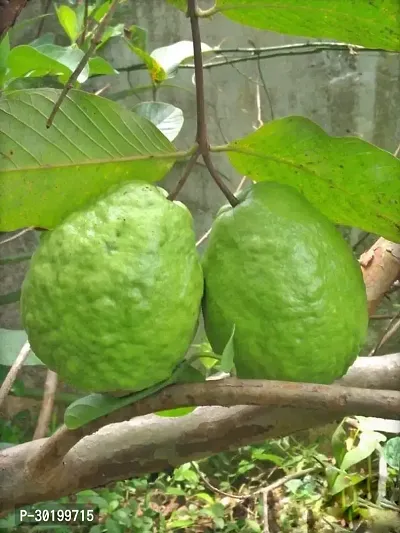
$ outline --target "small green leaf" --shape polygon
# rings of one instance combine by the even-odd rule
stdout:
[[[333,496],[341,492],[345,489],[349,487],[354,486],[365,480],[367,476],[363,476],[358,473],[340,473],[336,478],[332,488],[330,489],[329,493]]]
[[[8,61],[9,70],[7,74],[7,81],[14,79],[28,76],[31,77],[42,77],[48,75],[60,77],[61,82],[66,82],[71,74],[78,65],[84,55],[83,51],[77,48],[67,47],[63,47],[51,44],[43,44],[35,47],[27,45],[23,45],[15,47],[11,50]],[[78,77],[78,82],[83,83],[88,79],[89,69],[87,64]]]
[[[400,469],[400,437],[396,436],[388,440],[385,445],[383,449],[383,454],[386,461],[392,468]]]
[[[113,75],[118,74],[118,71],[113,68],[111,64],[101,57],[97,56],[90,59],[88,63],[89,67],[89,77],[95,75]]]
[[[184,121],[182,110],[170,104],[161,102],[152,102],[142,102],[133,107],[133,111],[149,120],[166,136],[168,140],[173,141],[179,133],[183,125]]]
[[[344,419],[336,429],[333,434],[331,440],[333,455],[335,459],[337,465],[340,465],[347,450],[346,445],[347,434],[344,428]]]
[[[129,40],[125,38],[124,41],[128,46],[132,52],[136,55],[144,62],[146,66],[151,79],[153,83],[160,83],[166,80],[168,76],[167,74],[160,64],[153,57],[143,50],[133,45]]]
[[[228,155],[231,162],[238,171],[255,181],[273,181],[287,184],[295,188],[301,193],[318,209],[335,223],[359,228],[382,236],[393,241],[400,242],[400,160],[389,153],[363,140],[353,137],[332,137],[316,124],[307,118],[294,116],[272,121],[245,137],[230,143]]]
[[[144,51],[148,50],[147,49],[147,30],[141,27],[133,25],[125,30],[125,34],[132,45]]]
[[[76,14],[73,9],[66,5],[56,6],[56,13],[60,24],[71,41],[71,44],[75,42],[79,34],[79,29]]]
[[[236,22],[257,28],[290,35],[320,38],[327,38],[373,48],[381,48],[389,50],[400,51],[399,0],[330,0],[328,12],[325,0],[281,0],[277,3],[270,3],[265,0],[216,0],[214,13],[218,12]],[[173,4],[184,9],[182,0],[169,0]]]
[[[223,351],[220,366],[220,370],[226,373],[230,373],[234,367],[234,344],[235,326],[234,324],[231,335]]]
[[[0,365],[8,367],[12,366],[21,349],[27,340],[26,332],[22,330],[11,330],[0,328]],[[32,351],[31,351],[24,363],[25,366],[43,366],[43,363],[36,357]]]
[[[61,91],[53,89],[33,89],[9,92],[0,99],[0,213],[0,231],[8,231],[31,226],[46,228],[53,228],[68,214],[109,189],[112,185],[132,179],[152,182],[160,180],[173,164],[176,150],[154,125],[142,117],[107,99],[81,91],[71,90],[50,128],[46,128],[46,122]]]
[[[99,44],[97,45],[96,50],[105,45],[111,38],[116,37],[120,37],[124,35],[124,25],[125,24],[121,23],[115,26],[111,26],[107,27],[102,36]]]

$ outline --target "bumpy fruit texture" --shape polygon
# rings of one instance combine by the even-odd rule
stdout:
[[[334,226],[301,195],[291,187],[269,182],[255,184],[241,196],[239,206],[223,208],[215,220],[204,258],[205,292],[203,304],[206,332],[215,353],[222,353],[235,325],[234,347],[236,372],[239,378],[329,383],[344,375],[354,361],[365,338],[368,322],[366,292],[360,269],[347,244]]]
[[[30,268],[22,287],[21,304],[23,323],[33,350],[40,359],[66,382],[82,390],[99,391],[141,390],[168,378],[177,364],[182,360],[190,344],[196,329],[203,287],[203,276],[196,249],[191,215],[183,204],[167,200],[165,191],[154,186],[132,181],[113,190],[85,209],[72,214],[44,238],[32,259]]]

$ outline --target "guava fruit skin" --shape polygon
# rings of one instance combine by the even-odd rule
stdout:
[[[335,227],[300,194],[294,188],[272,182],[261,182],[254,185],[241,196],[239,205],[234,208],[224,208],[214,222],[202,264],[205,277],[203,312],[207,336],[214,351],[221,354],[235,326],[234,347],[237,377],[245,379],[264,379],[328,384],[344,375],[357,356],[366,336],[368,321],[366,293],[360,268],[347,244]]]
[[[203,287],[203,276],[195,245],[192,216],[183,204],[167,200],[165,191],[143,182],[131,182],[115,188],[86,208],[73,213],[52,231],[47,233],[35,253],[22,287],[21,302],[22,319],[33,351],[51,369],[57,372],[61,379],[77,388],[94,392],[98,391],[141,390],[168,378],[177,364],[183,359],[196,330]]]

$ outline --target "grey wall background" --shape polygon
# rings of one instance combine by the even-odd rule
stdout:
[[[257,90],[260,95],[262,121],[266,122],[271,119],[271,110],[275,118],[291,115],[302,115],[315,121],[329,133],[335,135],[356,135],[393,153],[400,140],[400,54],[365,52],[353,55],[345,51],[326,51],[311,55],[280,57],[261,61],[260,65],[267,90],[262,85],[256,60],[209,69],[205,73],[208,126],[210,139],[213,144],[219,144],[250,133],[257,125],[259,109],[257,105]],[[147,29],[149,50],[191,38],[189,22],[185,15],[162,0],[129,0],[120,7],[114,20],[128,25],[135,24]],[[285,36],[239,25],[219,15],[201,22],[202,41],[211,46],[219,45],[226,47],[250,46],[250,40],[257,46],[269,46],[308,41],[301,37]],[[194,216],[197,236],[201,235],[208,229],[217,210],[225,200],[203,167],[198,166],[179,196],[188,205]],[[196,130],[195,117],[195,90],[192,82],[193,70],[183,69],[169,83],[177,86],[161,88],[158,93],[158,100],[171,103],[184,110],[185,124],[175,143],[182,148],[192,144]],[[146,71],[134,71],[113,77],[97,79],[88,85],[93,91],[110,84],[104,96],[140,85],[150,84]],[[1,292],[18,289],[26,271],[23,264],[0,267]],[[141,62],[126,48],[114,43],[104,51],[106,56],[116,68]],[[34,248],[38,237],[32,232],[22,238],[0,248],[1,256]],[[0,307],[0,327],[19,328],[20,324],[17,303]],[[241,178],[231,167],[223,155],[214,155],[214,161],[234,189]],[[14,43],[26,43],[35,38],[39,21],[14,31]],[[43,13],[45,1],[32,0],[20,19],[25,20]],[[129,109],[138,102],[152,99],[151,89],[120,101]],[[183,168],[178,164],[164,180],[165,187],[171,189]],[[353,245],[360,239],[360,230],[343,229],[344,234]],[[44,31],[57,31],[63,40],[54,16],[45,20]],[[379,320],[371,331],[370,344],[374,342],[385,323]],[[397,350],[399,342],[398,335],[386,349]],[[356,249],[358,253],[374,240],[372,236]],[[386,308],[390,312],[394,305],[388,301]],[[203,8],[211,3],[204,2]]]

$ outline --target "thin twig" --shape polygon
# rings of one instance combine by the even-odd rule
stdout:
[[[240,203],[235,196],[226,185],[215,168],[212,162],[209,152],[202,154],[203,160],[208,170],[215,182],[229,202],[233,208]]]
[[[378,348],[380,348],[400,329],[400,319],[399,319],[393,324],[394,319],[393,318],[390,324],[392,324],[387,332],[385,333],[380,342]]]
[[[43,16],[40,21],[36,37],[38,39],[40,36],[43,30],[45,19],[47,17]],[[52,0],[47,0],[45,6],[43,15],[47,15],[51,5]]]
[[[393,157],[397,157],[399,155],[400,151],[400,142],[399,144],[395,151],[393,155],[395,156]]]
[[[205,108],[204,74],[199,23],[197,15],[197,4],[196,0],[188,0],[187,5],[188,3],[187,15],[190,19],[193,44],[196,93],[197,128],[196,141],[198,142],[201,153],[203,154],[208,151],[207,126]]]
[[[352,246],[353,251],[355,251],[357,247],[363,243],[371,234],[372,233],[366,232],[365,231],[364,236],[363,234],[361,238],[357,239],[359,240]]]
[[[187,15],[190,19],[193,44],[193,52],[195,73],[196,91],[196,101],[197,127],[196,140],[198,144],[199,151],[208,170],[217,185],[233,207],[238,204],[238,200],[223,181],[213,165],[210,155],[210,148],[207,135],[207,124],[205,110],[204,70],[203,65],[201,43],[201,39],[198,16],[199,11],[196,0],[187,0]]]
[[[216,56],[228,53],[243,53],[248,54],[248,57],[242,58],[227,58],[223,61],[217,62],[210,61],[203,65],[204,69],[245,61],[249,61],[279,57],[290,55],[300,55],[313,53],[317,53],[321,51],[349,51],[350,54],[353,48],[359,52],[382,52],[391,54],[396,52],[375,48],[367,48],[360,46],[343,43],[335,43],[329,42],[318,42],[296,43],[291,44],[267,47],[257,47],[217,48],[209,52],[214,52]],[[148,67],[143,63],[118,68],[119,71],[129,71],[145,69]],[[192,62],[178,65],[178,68],[187,69],[193,69],[196,67]],[[302,49],[313,48],[310,50],[304,50]]]
[[[263,515],[263,533],[270,533],[269,524],[269,517],[268,498],[268,494],[267,492],[263,492],[261,496],[262,497]]]
[[[83,45],[86,38],[86,34],[88,29],[88,20],[89,4],[89,0],[85,0],[84,7],[84,14],[83,29],[81,34],[78,40],[79,46]]]
[[[240,501],[248,497],[249,497],[249,495],[243,496],[233,494],[225,492],[219,489],[211,484],[203,473],[197,466],[194,462],[191,462],[192,467],[194,468],[201,479],[206,486],[213,492],[222,496],[227,497],[234,499],[240,500]]]
[[[22,347],[18,355],[10,369],[7,375],[0,388],[0,406],[2,405],[9,393],[16,379],[18,374],[30,352],[30,346],[28,340]]]
[[[98,90],[94,92],[96,93],[93,93],[97,96],[101,95],[104,92],[109,88],[110,88],[111,84],[109,83],[107,84]]]
[[[201,244],[207,239],[211,232],[212,228],[210,227],[200,238],[196,243],[196,247],[197,247]],[[238,194],[242,188],[247,178],[246,176],[243,176],[234,194]]]
[[[46,123],[46,127],[49,128],[52,124],[55,116],[67,94],[77,80],[82,71],[95,50],[100,41],[106,26],[117,8],[119,0],[113,0],[113,1],[108,11],[98,25],[96,32],[95,32],[88,49],[76,68],[69,78],[58,98]]]
[[[370,316],[370,320],[390,320],[397,317],[394,316],[396,315],[384,314],[377,314],[379,315],[374,315]]]
[[[395,333],[400,326],[400,321],[396,320],[400,317],[400,311],[398,311],[391,320],[385,329],[383,333],[373,349],[369,352],[368,356],[375,356],[380,347]]]
[[[172,201],[175,199],[186,182],[201,152],[198,147],[189,160],[185,169],[181,177],[178,181],[173,191],[168,195],[168,199]]]
[[[306,476],[307,475],[316,473],[322,470],[322,466],[314,466],[285,476],[275,481],[266,487],[260,489],[255,492],[254,491],[254,495],[259,494],[265,492],[267,493],[271,491],[275,490],[289,481],[295,479]]]
[[[261,84],[263,88],[269,104],[270,110],[270,117],[273,121],[275,117],[271,97],[268,89],[266,83],[263,72],[262,71],[260,57],[259,58],[260,52],[256,52],[257,56],[257,67]],[[250,40],[249,39],[250,44],[252,44],[255,48],[255,44]],[[260,122],[264,123],[260,117]]]
[[[33,230],[35,228],[31,227],[29,227],[22,230],[16,234],[12,236],[1,241],[0,242],[0,246],[2,245],[10,242],[17,239],[26,233]]]
[[[48,369],[44,387],[44,391],[42,404],[36,427],[32,440],[43,438],[47,435],[47,433],[53,410],[58,381],[58,378],[56,373]]]

